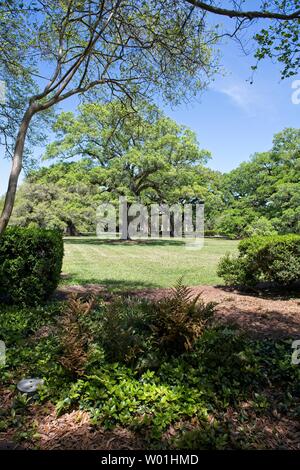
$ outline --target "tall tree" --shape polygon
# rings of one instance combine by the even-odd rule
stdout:
[[[67,163],[60,163],[49,168],[45,168],[31,174],[18,192],[16,205],[13,216],[13,221],[25,225],[32,221],[51,226],[60,219],[60,227],[66,227],[66,221],[78,227],[88,226],[84,219],[89,211],[89,226],[96,222],[96,204],[104,201],[119,205],[119,196],[126,196],[129,205],[136,202],[148,205],[152,203],[172,205],[178,203],[200,200],[205,202],[207,222],[215,211],[220,209],[221,191],[221,181],[218,173],[203,167],[210,155],[209,152],[199,148],[195,134],[187,128],[176,123],[166,116],[156,107],[144,101],[139,104],[134,112],[129,105],[115,101],[105,105],[93,103],[80,106],[77,114],[63,112],[58,118],[54,128],[58,138],[48,146],[46,157],[74,161]],[[76,195],[77,188],[80,194]]]
[[[207,35],[199,13],[191,13],[190,5],[184,1],[162,0],[81,0],[27,0],[23,4],[16,0],[7,0],[0,3],[0,28],[1,40],[0,73],[8,83],[16,83],[10,91],[11,97],[10,103],[19,111],[13,115],[16,122],[12,124],[12,116],[3,103],[0,110],[0,125],[3,130],[12,129],[12,133],[5,134],[4,142],[12,154],[12,167],[0,223],[0,235],[7,225],[13,208],[19,175],[22,170],[25,142],[33,118],[72,96],[86,94],[97,88],[103,99],[108,100],[112,97],[133,97],[138,94],[151,94],[155,90],[161,92],[166,99],[176,101],[204,87],[214,68],[214,64],[208,44],[214,41],[213,34]]]
[[[283,78],[296,73],[299,65],[299,36],[300,0],[263,0],[258,10],[244,9],[237,7],[248,3],[232,1],[232,8],[223,8],[218,1],[201,2],[196,0],[97,0],[1,0],[0,5],[0,74],[9,89],[9,105],[0,104],[0,126],[3,136],[1,140],[12,158],[12,167],[0,222],[0,235],[6,228],[13,208],[18,180],[24,161],[24,153],[26,138],[32,128],[32,119],[37,120],[42,113],[68,98],[75,95],[86,94],[100,87],[103,98],[108,99],[112,96],[133,96],[138,93],[161,91],[166,99],[176,101],[188,94],[204,87],[215,67],[210,48],[218,38],[228,36],[239,39],[239,33],[256,20],[270,22],[254,37],[258,43],[257,58],[276,57],[284,66],[282,74]],[[206,17],[210,15],[230,17],[234,23],[230,32],[222,31]]]
[[[91,0],[0,0],[0,76],[7,84],[9,100],[5,107],[0,103],[0,128],[3,135],[1,139],[12,158],[12,167],[3,209],[0,219],[0,235],[6,228],[13,208],[18,180],[24,161],[26,138],[32,126],[32,119],[36,121],[41,114],[71,96],[88,93],[95,88],[101,88],[103,97],[107,99],[113,95],[119,97],[160,90],[168,100],[177,100],[203,87],[216,68],[209,49],[219,37],[228,36],[239,39],[239,33],[258,19],[270,22],[254,37],[259,45],[256,55],[259,60],[267,56],[278,59],[284,66],[282,74],[283,78],[296,73],[299,65],[299,36],[300,0],[263,0],[258,10],[238,8],[241,3],[244,7],[247,2],[230,2],[233,8],[225,8],[215,1],[203,2],[196,0]],[[231,18],[235,23],[230,32],[219,32],[219,25],[214,26],[206,19],[209,14]]]
[[[95,179],[102,188],[103,199],[115,200],[120,196],[126,196],[129,202],[141,202],[147,204],[154,202],[162,203],[166,202],[172,203],[189,196],[195,196],[200,190],[200,177],[204,164],[210,156],[209,152],[199,148],[195,133],[167,117],[155,106],[143,101],[139,103],[134,111],[130,108],[130,103],[122,103],[117,100],[104,105],[95,103],[82,105],[77,116],[70,112],[61,114],[57,120],[54,126],[58,138],[48,146],[45,158],[52,158],[57,157],[63,160],[76,157],[89,158],[97,164],[92,170]]]

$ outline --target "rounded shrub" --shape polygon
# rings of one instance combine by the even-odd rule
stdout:
[[[51,295],[56,288],[59,282],[62,265],[63,255],[63,244],[62,235],[56,231],[34,228],[9,227],[0,238],[0,301],[5,303],[33,305],[45,300]]]
[[[224,279],[227,284],[237,284],[247,286],[252,286],[262,282],[270,282],[275,283],[281,286],[288,286],[300,281],[300,235],[291,235],[254,236],[239,242],[239,253],[237,257],[231,257],[227,255],[221,259],[218,268],[218,275]]]
[[[276,235],[277,233],[271,221],[269,220],[265,217],[261,217],[256,219],[246,227],[244,231],[244,235],[247,237],[258,236],[267,236]]]

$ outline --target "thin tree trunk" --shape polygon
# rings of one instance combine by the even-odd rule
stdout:
[[[8,184],[8,188],[6,194],[4,205],[0,219],[0,235],[2,235],[6,228],[8,224],[13,210],[17,188],[18,180],[22,169],[23,161],[24,146],[27,133],[31,120],[35,112],[34,106],[32,104],[25,113],[20,126],[17,137],[16,141],[12,163],[11,171]]]

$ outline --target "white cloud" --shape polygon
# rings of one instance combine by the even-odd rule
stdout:
[[[236,84],[229,86],[219,90],[218,91],[230,97],[236,105],[243,109],[248,110],[251,105],[256,104],[257,99],[253,92],[248,89],[244,84]]]
[[[243,111],[249,116],[256,116],[258,112],[274,112],[274,108],[271,97],[269,93],[264,94],[258,91],[256,87],[249,82],[237,80],[227,81],[225,79],[225,83],[220,81],[215,87],[214,85],[213,90],[229,97],[233,104],[239,108]]]

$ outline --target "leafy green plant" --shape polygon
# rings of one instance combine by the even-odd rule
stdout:
[[[39,335],[39,332],[44,330],[46,334],[48,328],[51,330],[62,310],[63,304],[56,302],[52,302],[42,306],[26,307],[10,306],[2,305],[0,309],[0,339],[5,342],[7,350],[7,360],[14,357],[14,362],[9,364],[10,367],[14,365],[15,360],[19,365],[20,359],[20,353],[17,352],[22,346],[25,351],[26,349],[25,345],[28,341],[33,342],[36,335]]]
[[[121,362],[133,365],[142,355],[150,353],[153,346],[152,341],[152,332],[150,327],[152,306],[149,302],[143,301],[133,301],[129,299],[120,298],[116,299],[108,305],[102,310],[101,329],[99,337],[101,344],[104,349],[107,360],[111,362]]]
[[[236,257],[224,256],[220,262],[218,269],[218,275],[222,277],[227,284],[238,284],[248,286],[252,286],[265,281],[272,282],[282,286],[290,286],[294,283],[300,280],[300,235],[275,235],[266,237],[257,236],[241,241],[239,245],[239,255]]]
[[[0,238],[0,302],[12,304],[24,304],[33,305],[46,300],[53,292],[57,287],[60,277],[63,255],[63,242],[61,234],[58,232],[34,228],[9,227]]]
[[[214,313],[214,303],[205,304],[198,294],[193,298],[192,290],[185,286],[180,279],[169,296],[157,302],[151,302],[129,299],[118,298],[102,309],[102,315],[100,319],[101,329],[98,339],[105,352],[107,359],[111,362],[121,362],[137,367],[137,361],[141,369],[148,367],[155,367],[159,361],[159,356],[166,355],[177,355],[192,349],[194,342],[202,333]]]
[[[180,438],[175,441],[175,448],[183,450],[222,450],[230,448],[230,441],[228,429],[224,429],[215,419],[211,424],[204,422],[201,427],[188,431],[184,432]]]
[[[119,363],[95,363],[88,373],[62,392],[57,405],[58,412],[62,413],[75,406],[89,411],[94,422],[110,428],[116,425],[126,426],[141,433],[152,444],[162,442],[162,437],[171,425],[176,425],[180,430],[180,423],[195,421],[198,429],[190,435],[184,437],[178,448],[191,448],[218,449],[235,447],[241,444],[231,442],[229,432],[230,422],[214,420],[215,425],[209,424],[209,417],[223,415],[230,407],[238,412],[242,403],[247,401],[253,412],[259,415],[273,409],[274,403],[266,399],[264,390],[268,390],[279,412],[299,414],[299,397],[297,398],[300,369],[290,364],[291,342],[267,340],[261,341],[250,340],[237,329],[220,327],[207,329],[196,342],[193,350],[173,358],[161,357],[160,365],[157,369],[140,374],[136,369]]]

